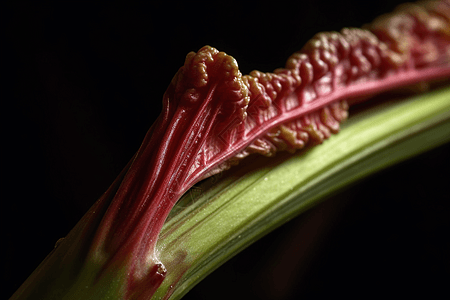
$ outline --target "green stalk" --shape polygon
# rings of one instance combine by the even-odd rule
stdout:
[[[398,100],[367,108],[350,116],[349,120],[343,124],[341,133],[333,136],[321,145],[293,155],[281,154],[274,158],[254,157],[223,174],[210,179],[188,192],[173,210],[162,231],[157,247],[161,260],[167,268],[167,276],[152,299],[179,299],[202,279],[234,255],[262,236],[306,210],[319,203],[328,195],[370,174],[445,143],[450,140],[450,86],[404,100]]]
[[[304,211],[319,203],[328,195],[376,171],[447,142],[450,140],[450,86],[403,100],[391,101],[365,108],[356,113],[350,112],[350,119],[343,124],[341,132],[327,140],[323,144],[295,154],[279,153],[275,158],[267,158],[256,155],[248,158],[238,166],[205,181],[187,192],[174,208],[164,226],[157,244],[157,255],[167,268],[167,276],[152,299],[179,299],[207,275],[237,253],[267,233]],[[86,260],[86,254],[91,246],[93,235],[101,220],[121,179],[121,175],[111,188],[91,209],[64,240],[42,263],[10,299],[124,299],[126,293],[122,288],[127,279],[127,273],[120,261],[106,268],[99,261]]]

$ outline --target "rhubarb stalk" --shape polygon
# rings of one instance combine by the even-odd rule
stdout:
[[[404,5],[393,13],[380,18],[363,29],[344,29],[340,32],[320,33],[308,42],[304,48],[290,57],[285,66],[270,73],[255,71],[243,77],[234,58],[209,46],[188,54],[184,64],[175,75],[163,97],[163,111],[147,134],[140,148],[120,177],[87,215],[85,222],[95,223],[98,229],[89,239],[93,241],[82,264],[80,274],[68,293],[47,294],[48,298],[68,299],[87,298],[93,286],[101,282],[108,287],[95,295],[99,297],[116,294],[118,299],[149,299],[166,277],[166,269],[159,259],[156,244],[163,225],[172,208],[184,193],[197,182],[227,169],[252,153],[272,156],[278,151],[293,151],[321,143],[333,133],[337,133],[341,122],[347,118],[348,105],[389,90],[450,77],[450,1],[431,1],[420,4]],[[79,224],[78,234],[71,237],[72,242],[86,238]]]

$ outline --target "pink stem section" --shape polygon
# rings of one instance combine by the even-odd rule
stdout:
[[[373,30],[376,36],[368,31],[346,29],[339,33],[327,33],[316,36],[300,53],[294,54],[288,61],[286,68],[277,70],[273,73],[252,72],[253,75],[242,76],[233,58],[211,47],[204,47],[197,53],[188,54],[185,64],[174,77],[164,96],[163,112],[147,134],[113,199],[97,232],[90,255],[93,260],[107,267],[114,262],[124,260],[129,275],[128,287],[130,295],[140,294],[140,286],[152,285],[151,294],[164,279],[165,270],[155,252],[156,242],[165,220],[178,199],[195,183],[230,166],[232,160],[246,156],[253,144],[266,138],[276,131],[293,131],[292,138],[284,138],[292,143],[299,139],[294,129],[289,124],[298,120],[318,120],[320,127],[333,126],[321,124],[318,113],[324,111],[325,119],[332,117],[324,109],[343,101],[367,97],[401,87],[450,77],[450,39],[447,28],[435,21],[436,7],[418,6],[413,9],[406,9],[375,23]],[[344,118],[345,108],[340,108],[342,116],[334,116],[337,124]],[[317,130],[309,130],[307,135],[303,134],[304,142],[308,142],[308,135],[315,135]],[[441,1],[447,11],[450,19],[450,6],[448,1]],[[422,11],[417,14],[416,9],[424,9],[430,15],[424,19]],[[390,22],[401,15],[403,21]],[[276,142],[268,146],[278,148]],[[427,34],[422,34],[423,28],[427,28]],[[432,55],[422,49],[430,49]],[[432,22],[434,27],[424,25]]]
[[[234,156],[247,146],[254,140],[263,135],[272,128],[296,119],[300,116],[309,114],[333,103],[337,101],[348,99],[352,104],[352,99],[356,99],[367,96],[374,96],[383,92],[403,87],[444,78],[450,78],[450,65],[448,66],[427,68],[427,69],[403,71],[391,76],[379,80],[366,82],[337,89],[327,95],[319,97],[314,101],[302,106],[300,106],[288,112],[281,114],[251,131],[245,131],[238,143],[234,144],[232,151],[226,152],[222,152],[210,161],[211,165],[218,165],[222,162],[226,161]],[[201,178],[210,171],[211,168],[198,168],[189,179],[188,185],[192,186]]]

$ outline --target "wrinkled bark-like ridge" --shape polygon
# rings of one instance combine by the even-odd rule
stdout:
[[[398,87],[414,84],[448,76],[448,71],[450,60],[450,6],[448,0],[418,4],[406,4],[401,6],[393,13],[380,17],[364,29],[347,28],[339,32],[328,32],[316,34],[299,52],[293,54],[288,60],[285,67],[276,70],[272,73],[253,71],[249,75],[239,76],[237,64],[233,62],[236,69],[233,82],[243,81],[245,88],[240,84],[241,102],[249,104],[241,106],[241,110],[246,108],[247,117],[242,120],[242,113],[225,127],[217,126],[214,135],[210,136],[197,158],[206,167],[212,160],[216,166],[207,171],[198,169],[194,163],[192,173],[203,173],[208,176],[228,168],[244,157],[252,153],[258,153],[269,156],[280,150],[294,151],[302,148],[309,143],[318,144],[339,130],[339,125],[347,116],[348,105],[346,100],[369,96]],[[207,46],[199,50],[198,55],[202,56],[207,52],[212,54],[218,52],[214,48]],[[203,70],[207,73],[209,68],[218,68],[212,60]],[[447,68],[439,72],[435,72],[435,68]],[[179,72],[186,76],[186,71],[182,68]],[[178,85],[177,80],[171,85]],[[226,155],[228,160],[222,161]]]
[[[269,156],[279,151],[294,151],[310,144],[318,144],[339,130],[339,124],[348,117],[348,104],[391,89],[450,77],[450,1],[435,1],[418,4],[408,4],[389,15],[382,16],[364,29],[346,28],[339,32],[318,33],[301,50],[290,57],[285,66],[270,73],[255,71],[243,77],[234,58],[209,46],[188,54],[184,64],[175,75],[163,98],[163,111],[146,136],[141,147],[133,159],[97,233],[91,256],[94,260],[107,265],[124,257],[128,259],[127,264],[129,297],[137,297],[139,289],[150,284],[154,288],[164,279],[165,269],[158,260],[155,248],[157,237],[168,214],[175,203],[193,184],[211,175],[224,170],[250,154],[257,153]]]

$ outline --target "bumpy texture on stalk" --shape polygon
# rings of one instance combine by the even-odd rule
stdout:
[[[450,0],[404,5],[392,14],[381,17],[364,29],[344,29],[340,32],[320,33],[308,42],[303,49],[289,58],[285,67],[270,73],[255,71],[243,77],[234,58],[209,46],[188,54],[184,66],[176,73],[163,98],[163,112],[149,131],[141,147],[133,159],[98,230],[90,256],[94,261],[107,265],[125,259],[128,277],[127,288],[128,297],[147,299],[164,279],[165,267],[158,261],[155,244],[166,217],[177,200],[195,183],[211,175],[226,169],[251,153],[271,155],[280,150],[294,151],[310,144],[318,144],[339,130],[339,125],[347,116],[348,104],[390,89],[450,77]]]

